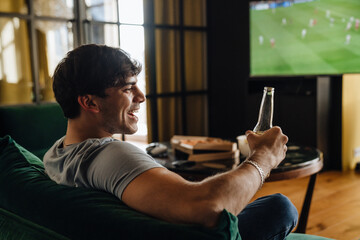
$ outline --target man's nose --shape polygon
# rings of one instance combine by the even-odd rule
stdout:
[[[141,103],[145,101],[146,99],[146,98],[143,92],[138,88],[137,89],[136,94],[134,98],[134,101],[137,102]]]

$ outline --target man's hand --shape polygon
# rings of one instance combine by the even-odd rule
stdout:
[[[276,126],[266,131],[260,135],[255,133],[251,131],[247,131],[246,134],[250,149],[250,159],[257,162],[260,166],[264,168],[264,171],[269,172],[274,168],[278,166],[285,157],[287,149],[286,143],[288,142],[288,137],[282,133],[281,128]]]

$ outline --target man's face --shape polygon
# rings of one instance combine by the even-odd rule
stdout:
[[[107,97],[101,99],[99,107],[101,112],[101,124],[105,131],[113,134],[118,133],[131,134],[135,133],[138,129],[137,124],[138,118],[135,114],[140,108],[140,103],[145,102],[145,97],[137,85],[137,80],[136,76],[126,78],[125,84],[119,87],[115,87],[109,88],[105,90]]]

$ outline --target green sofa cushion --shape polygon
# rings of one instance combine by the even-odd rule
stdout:
[[[42,161],[24,148],[19,145],[9,136],[0,139],[0,207],[30,221],[47,228],[71,239],[189,239],[241,239],[238,230],[236,217],[224,210],[218,225],[214,230],[195,225],[173,224],[161,221],[132,210],[111,194],[91,189],[69,187],[56,184],[45,175]]]
[[[9,135],[21,145],[30,151],[41,159],[45,153],[52,145],[56,140],[65,135],[66,132],[67,120],[63,115],[63,113],[60,107],[57,103],[44,103],[42,104],[31,104],[25,105],[3,106],[0,107],[0,137],[7,135]]]
[[[13,240],[37,240],[42,239],[63,240],[69,240],[69,239],[50,230],[20,217],[5,210],[0,208],[0,239]]]

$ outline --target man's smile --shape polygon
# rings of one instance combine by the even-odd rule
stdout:
[[[139,112],[139,109],[134,109],[129,111],[128,110],[128,114],[129,116],[137,121],[138,121],[138,117],[134,114]]]

